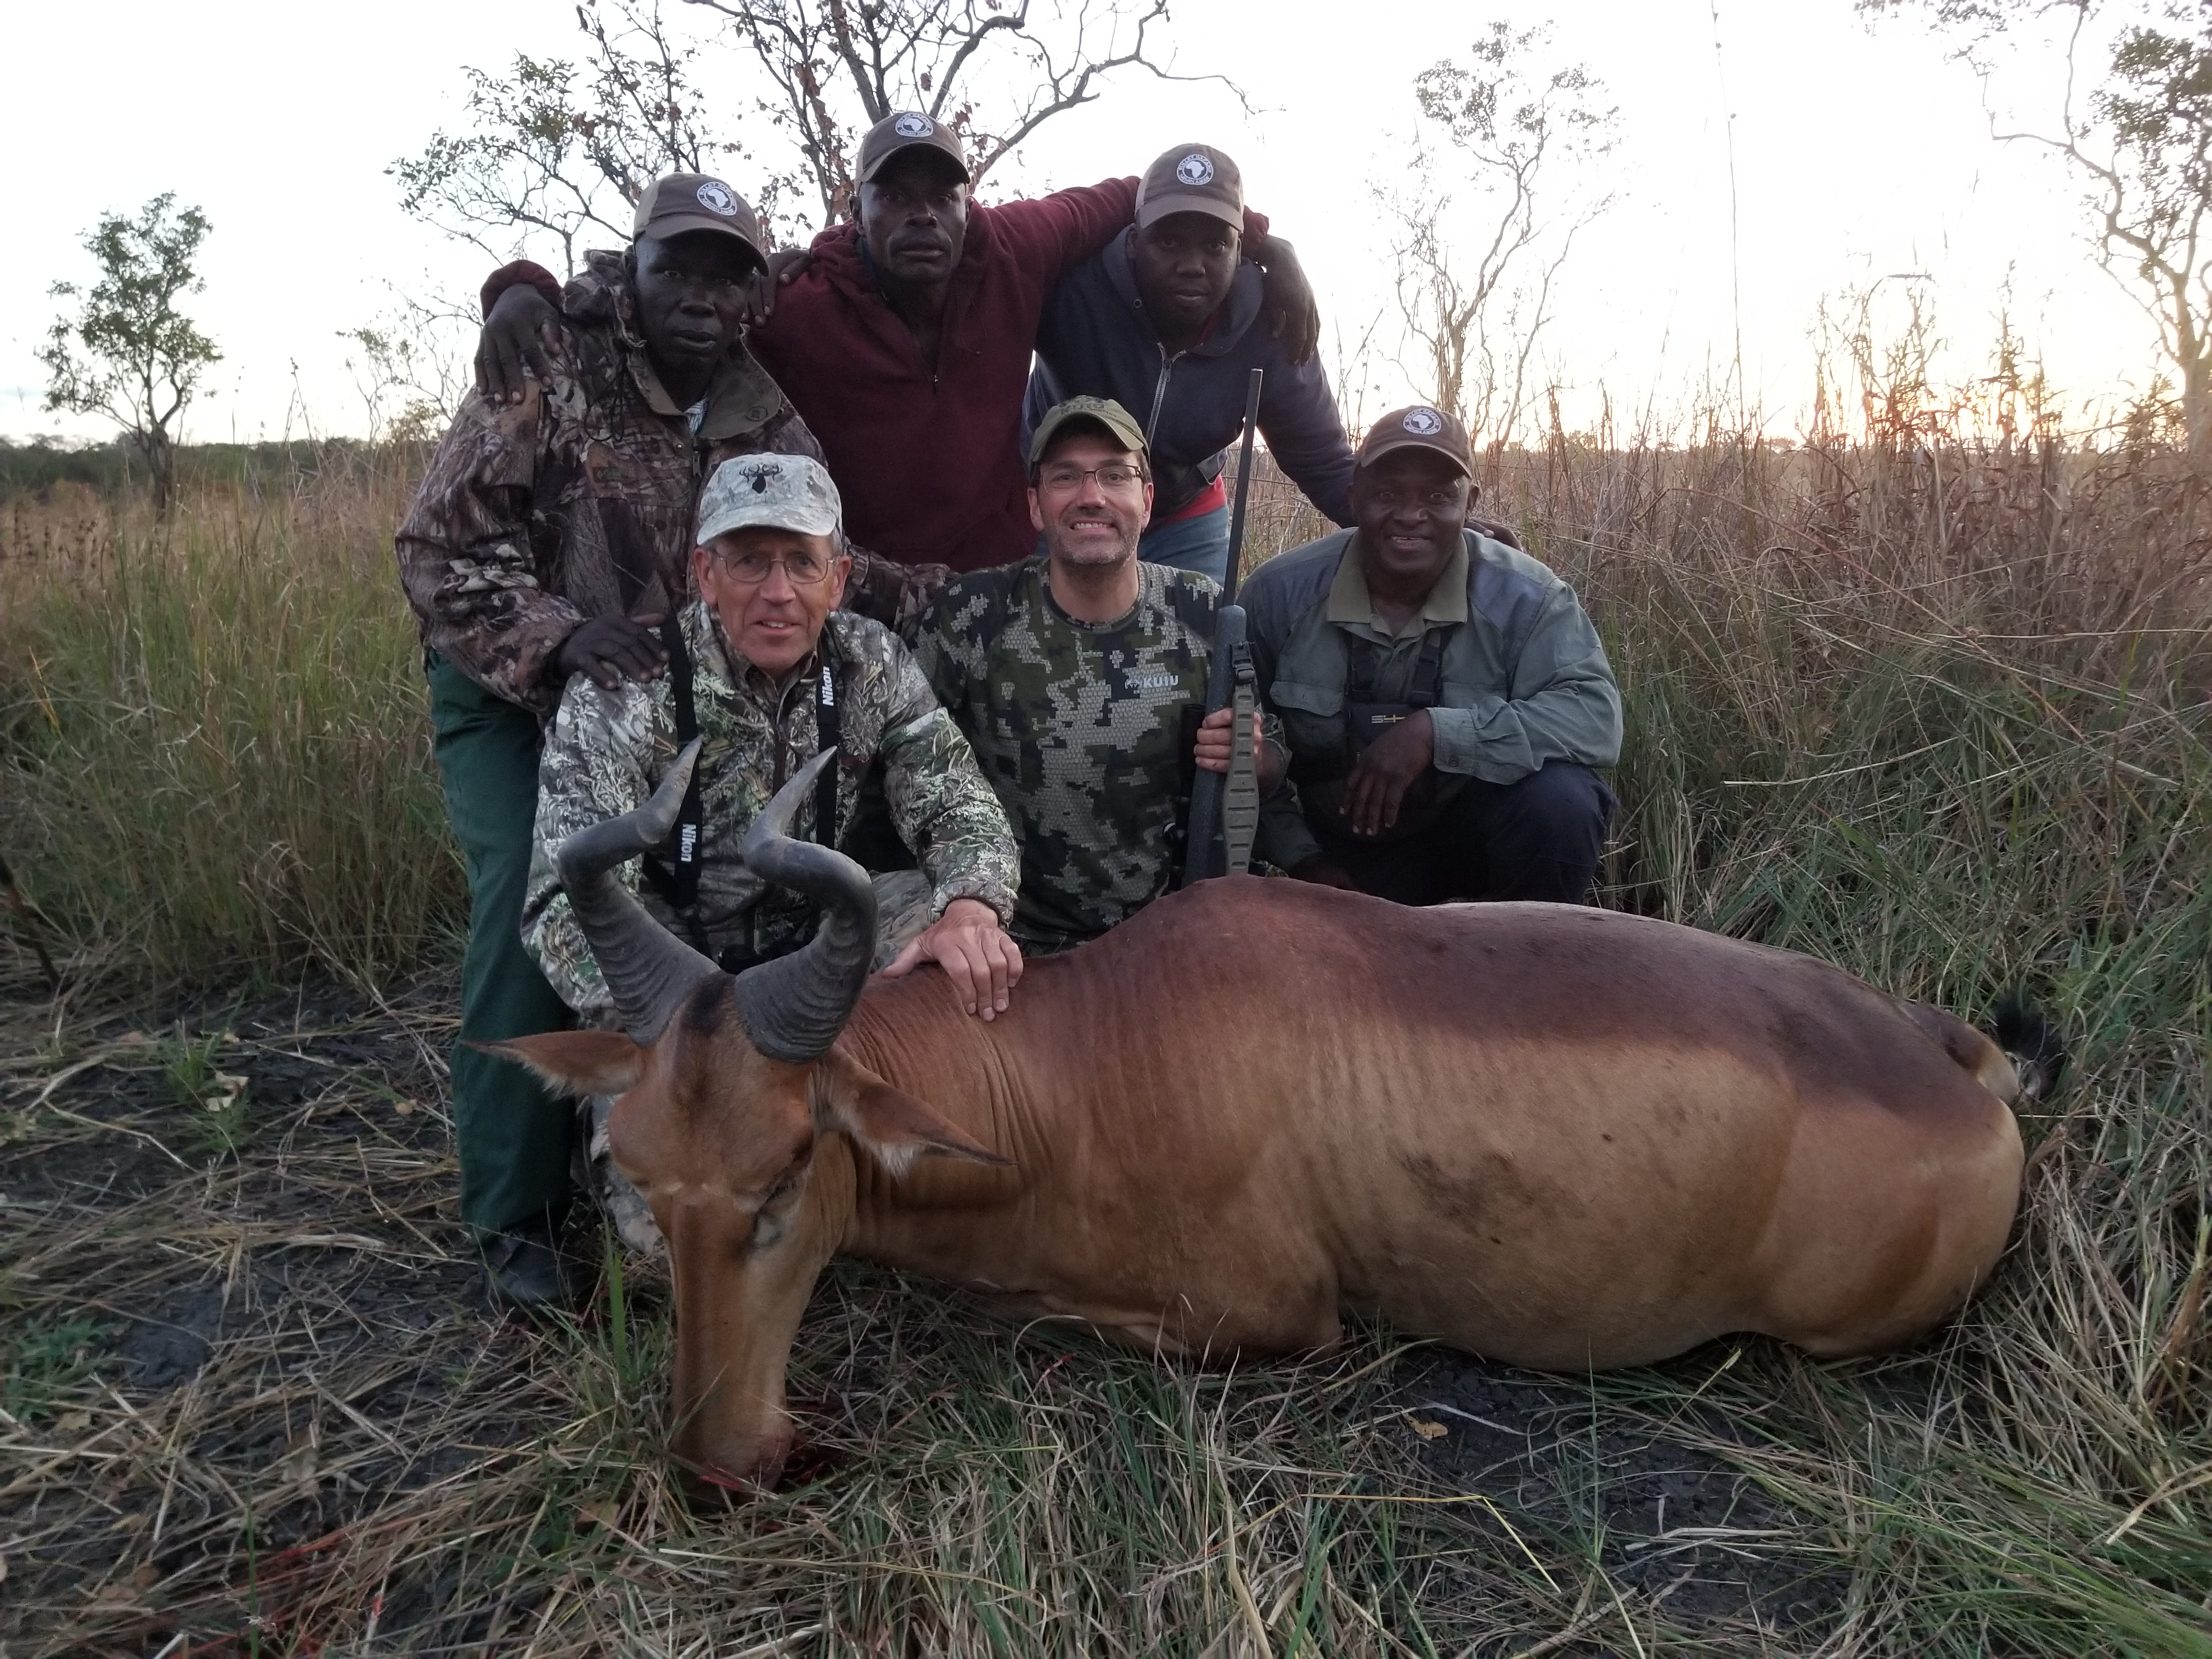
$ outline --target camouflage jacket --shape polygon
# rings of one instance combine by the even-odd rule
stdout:
[[[842,611],[830,617],[823,633],[837,691],[839,826],[850,825],[860,786],[878,758],[892,824],[933,884],[932,918],[957,897],[977,898],[1006,919],[1013,912],[1017,854],[1005,814],[978,773],[969,746],[933,696],[910,652],[880,624]],[[703,819],[697,914],[714,955],[736,945],[750,954],[778,954],[811,936],[814,914],[795,894],[766,888],[742,861],[741,839],[778,787],[819,750],[815,658],[776,685],[729,652],[720,623],[701,601],[683,610],[679,621],[694,665]],[[652,793],[678,754],[672,690],[666,676],[643,685],[625,680],[611,693],[580,674],[563,696],[542,753],[532,863],[523,910],[522,937],[558,994],[587,1018],[603,1016],[611,1002],[555,872],[552,851],[568,834],[633,809]],[[655,918],[684,933],[666,902],[647,884],[640,895]],[[796,817],[794,834],[813,836],[814,802],[811,795]],[[637,889],[639,865],[624,868],[623,880]]]
[[[1071,619],[1049,596],[1044,556],[954,578],[924,623],[916,653],[945,708],[966,736],[1012,822],[1021,852],[1019,897],[1010,928],[1024,949],[1042,953],[1068,948],[1103,933],[1166,891],[1174,874],[1192,773],[1191,749],[1204,703],[1219,589],[1206,577],[1145,563],[1138,605],[1117,622],[1097,625]],[[1279,743],[1279,727],[1270,720],[1267,733]]]
[[[584,619],[609,613],[660,614],[688,597],[696,501],[707,473],[723,459],[763,451],[822,456],[817,442],[771,378],[740,346],[733,347],[699,407],[679,410],[655,377],[635,323],[631,293],[617,255],[595,254],[592,281],[572,283],[568,298],[568,346],[546,382],[532,381],[521,404],[494,406],[471,392],[436,452],[395,542],[403,586],[428,645],[491,692],[548,716],[563,689],[548,672],[552,653]],[[928,572],[909,572],[860,552],[848,585],[847,607],[911,627],[933,592]]]

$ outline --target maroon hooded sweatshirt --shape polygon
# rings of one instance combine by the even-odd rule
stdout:
[[[769,323],[748,333],[747,344],[813,432],[842,495],[847,535],[870,550],[907,564],[942,563],[960,573],[1025,558],[1036,544],[1026,503],[1027,467],[1019,449],[1022,408],[1042,308],[1057,283],[1132,222],[1138,179],[1131,176],[994,206],[969,206],[961,260],[951,276],[934,374],[902,318],[879,290],[854,224],[835,225],[815,238],[809,269],[779,291]],[[558,295],[552,276],[520,261],[485,286],[485,309],[511,281],[531,280]],[[1247,240],[1267,234],[1266,216],[1246,211]]]

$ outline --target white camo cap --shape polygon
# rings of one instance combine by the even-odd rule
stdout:
[[[697,539],[702,546],[730,531],[763,526],[815,536],[835,536],[842,517],[841,496],[825,468],[808,456],[763,453],[726,460],[716,468],[703,491]]]

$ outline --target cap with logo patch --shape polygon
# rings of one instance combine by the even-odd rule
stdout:
[[[646,188],[637,204],[634,235],[638,239],[662,239],[696,231],[718,232],[737,238],[757,259],[763,258],[762,234],[755,214],[748,204],[722,180],[709,176],[678,173],[662,177]]]
[[[1387,413],[1370,427],[1355,455],[1355,466],[1364,469],[1393,451],[1411,447],[1423,448],[1450,460],[1464,476],[1473,477],[1470,437],[1462,422],[1449,413],[1426,405],[1416,405]]]
[[[1241,231],[1245,222],[1240,171],[1232,159],[1212,146],[1194,143],[1172,148],[1153,161],[1139,181],[1134,211],[1135,223],[1140,230],[1172,214],[1192,212],[1208,215]]]
[[[702,546],[733,530],[766,526],[813,536],[834,536],[842,517],[841,496],[825,468],[808,456],[765,453],[728,459],[716,468],[702,493],[697,540]]]
[[[1032,470],[1040,465],[1052,441],[1072,423],[1089,423],[1102,427],[1126,449],[1142,457],[1147,451],[1142,428],[1126,408],[1115,400],[1080,395],[1060,403],[1046,412],[1035,428],[1027,459]]]
[[[933,149],[954,161],[963,183],[970,179],[969,167],[957,137],[950,125],[915,111],[896,112],[873,125],[862,139],[857,153],[855,183],[872,184],[894,156],[915,148]]]

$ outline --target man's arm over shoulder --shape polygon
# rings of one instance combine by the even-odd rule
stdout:
[[[878,647],[884,653],[886,702],[880,751],[884,764],[885,792],[895,828],[933,884],[933,916],[958,898],[973,898],[990,907],[1004,924],[1012,917],[1018,878],[1018,859],[1012,829],[997,795],[981,773],[969,744],[933,692],[920,662],[895,638],[883,632]]]
[[[1509,636],[1510,683],[1503,695],[1482,695],[1473,708],[1431,709],[1436,765],[1440,771],[1474,775],[1492,782],[1512,784],[1556,757],[1590,767],[1609,767],[1620,758],[1623,714],[1619,690],[1598,631],[1570,586],[1545,570],[1548,583],[1525,637],[1515,650]],[[1520,565],[1543,570],[1524,557]]]
[[[539,462],[543,399],[534,389],[517,405],[492,405],[471,392],[436,452],[394,543],[404,588],[429,645],[492,692],[542,714],[552,709],[562,688],[548,683],[546,671],[555,651],[584,619],[578,608],[540,586],[528,530],[529,505]]]
[[[655,756],[655,699],[653,688],[626,680],[610,692],[580,674],[571,681],[547,732],[541,757],[532,858],[522,914],[521,937],[557,994],[588,1022],[611,1012],[611,999],[555,869],[554,852],[569,834],[630,811],[650,796],[661,763]],[[635,891],[640,866],[633,860],[618,872],[618,879]]]
[[[1340,527],[1354,521],[1347,492],[1354,469],[1354,451],[1318,356],[1297,364],[1282,343],[1273,341],[1263,387],[1260,426],[1273,459],[1319,511]]]

